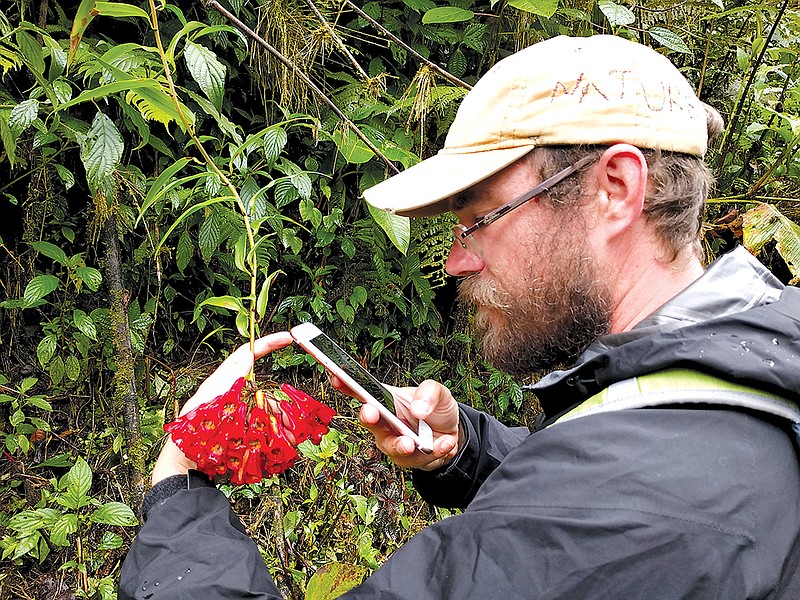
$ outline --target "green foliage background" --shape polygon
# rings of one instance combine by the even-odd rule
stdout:
[[[223,5],[263,38],[256,44],[210,4],[176,1],[157,4],[51,0],[36,4],[14,0],[0,12],[0,427],[4,452],[0,461],[0,597],[114,597],[120,562],[136,530],[135,513],[145,477],[163,439],[162,426],[227,352],[245,340],[251,323],[263,334],[309,320],[316,322],[387,382],[404,384],[432,377],[449,385],[460,400],[488,410],[510,424],[530,421],[536,402],[522,398],[518,383],[480,361],[468,332],[469,316],[455,304],[455,284],[442,273],[450,238],[447,217],[413,221],[372,213],[360,199],[361,190],[437,151],[467,89],[496,61],[521,47],[560,34],[614,33],[651,45],[672,58],[706,101],[721,110],[729,127],[707,156],[720,180],[705,223],[709,259],[741,240],[787,282],[796,283],[800,267],[798,216],[800,117],[800,10],[790,2],[662,1],[641,3],[567,0],[341,2],[332,0],[237,0]],[[336,406],[341,416],[321,448],[304,448],[303,459],[286,476],[227,490],[288,598],[303,598],[311,575],[324,563],[345,562],[353,579],[375,568],[412,533],[444,514],[420,503],[401,472],[383,461],[355,424],[355,405],[326,388],[325,379],[304,354],[288,348],[260,367],[259,378],[290,381]]]

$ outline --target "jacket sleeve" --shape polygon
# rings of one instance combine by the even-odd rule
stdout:
[[[434,471],[413,470],[412,475],[413,483],[424,500],[436,506],[451,508],[465,508],[471,501],[484,481],[510,451],[522,442],[530,433],[526,427],[507,427],[489,415],[464,405],[460,405],[462,431],[464,438],[464,444],[455,459],[447,466]]]
[[[210,483],[178,490],[170,489],[170,478],[151,489],[143,507],[144,524],[128,553],[122,567],[118,600],[278,600],[282,598],[275,585],[255,543],[247,535],[242,524],[231,508],[228,499]],[[148,502],[151,507],[145,511]]]

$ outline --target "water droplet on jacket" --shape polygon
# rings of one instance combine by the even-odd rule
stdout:
[[[158,586],[159,586],[159,582],[157,582],[153,585]]]
[[[711,333],[708,335],[708,339],[709,339],[713,338],[716,334],[715,333]]]
[[[186,573],[190,573],[191,571],[191,569],[189,568],[187,568]]]
[[[750,350],[747,346],[748,342],[747,341],[743,341],[740,343],[741,347],[746,351],[744,352],[750,352]]]
[[[142,587],[142,591],[146,591],[147,588],[144,586]]]
[[[774,361],[770,359],[766,359],[763,361],[767,366],[772,367],[775,365]]]
[[[772,344],[777,346],[778,344],[779,346],[779,342],[777,338],[773,338],[772,340]]]
[[[183,576],[178,576],[177,579],[179,581],[181,581],[183,578]]]

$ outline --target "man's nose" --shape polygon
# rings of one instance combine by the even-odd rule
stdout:
[[[470,275],[481,271],[484,267],[484,260],[468,252],[457,242],[453,242],[450,252],[445,265],[446,272],[451,275],[461,277]]]

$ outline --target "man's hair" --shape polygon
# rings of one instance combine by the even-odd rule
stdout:
[[[643,213],[674,260],[688,249],[702,259],[701,232],[705,204],[713,186],[714,178],[702,157],[681,153],[650,149],[641,149],[648,163],[648,182]],[[597,160],[609,146],[603,145],[574,145],[570,146],[540,146],[521,160],[527,160],[540,178],[545,178],[575,163],[585,156],[594,156]],[[574,209],[580,206],[584,198],[581,185],[557,185],[541,198],[553,206]],[[720,133],[724,125],[720,116],[713,108],[707,106],[709,139]]]

